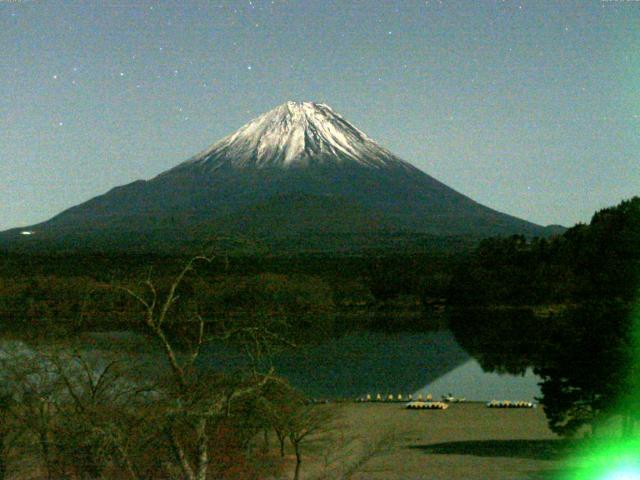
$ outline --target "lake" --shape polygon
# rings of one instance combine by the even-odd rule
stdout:
[[[479,364],[468,355],[450,331],[422,332],[404,332],[356,331],[323,343],[275,356],[272,360],[277,372],[289,379],[291,383],[313,398],[356,398],[369,394],[373,395],[430,393],[437,399],[448,393],[471,400],[487,401],[493,399],[532,400],[541,394],[538,385],[539,378],[529,371],[525,376],[503,375],[483,372]],[[229,357],[229,352],[216,348],[203,351],[202,366],[219,366],[237,363]]]
[[[502,375],[483,372],[479,364],[468,355],[450,331],[412,332],[390,332],[358,330],[319,344],[280,353],[270,359],[277,372],[310,397],[328,399],[354,399],[369,394],[374,395],[431,393],[435,400],[448,393],[471,400],[487,401],[493,399],[531,400],[540,395],[537,377],[530,372],[524,376]],[[141,372],[145,370],[151,375],[167,365],[159,361],[159,352],[150,347],[148,340],[140,334],[124,331],[112,332],[92,332],[83,334],[83,350],[101,358],[107,357],[107,352],[119,351],[134,356]],[[241,367],[244,362],[239,352],[212,343],[204,348],[198,361],[198,368],[230,371]]]

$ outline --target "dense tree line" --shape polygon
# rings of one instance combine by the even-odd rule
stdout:
[[[183,299],[190,299],[208,307],[204,315],[209,319],[218,316],[256,316],[256,307],[269,302],[274,313],[297,318],[301,332],[309,332],[309,326],[315,326],[331,335],[332,328],[337,333],[349,328],[370,327],[375,324],[394,327],[393,318],[411,317],[414,321],[425,317],[422,308],[443,300],[453,266],[460,258],[441,251],[418,255],[382,255],[370,257],[308,255],[289,257],[247,254],[218,257],[181,286]],[[50,331],[81,328],[92,329],[125,328],[136,306],[113,286],[119,284],[133,285],[151,273],[161,289],[176,275],[176,266],[185,261],[183,257],[152,255],[52,255],[8,255],[0,258],[0,325],[5,332],[40,326]]]
[[[634,312],[640,276],[640,198],[635,198],[597,212],[588,225],[580,224],[551,240],[516,237],[484,240],[465,264],[456,271],[449,289],[449,302],[452,306],[450,324],[463,346],[479,359],[484,368],[519,373],[531,366],[542,378],[542,400],[551,428],[560,433],[573,433],[585,424],[593,424],[611,415],[623,414],[626,428],[631,431],[637,412],[635,366],[640,345],[634,340],[640,320]]]

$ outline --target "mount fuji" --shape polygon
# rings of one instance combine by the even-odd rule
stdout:
[[[335,238],[356,240],[366,238],[375,246],[382,237],[402,235],[406,238],[425,236],[461,236],[477,238],[496,235],[522,234],[530,236],[545,236],[552,233],[549,229],[488,208],[455,191],[382,147],[325,104],[306,102],[287,102],[253,120],[197,155],[149,180],[140,180],[118,187],[67,210],[40,224],[0,233],[0,246],[53,243],[82,248],[144,249],[156,245],[177,247],[200,242],[213,235],[239,235],[272,240],[291,240],[304,250],[306,242],[314,248],[331,249]],[[338,248],[350,248],[345,243]]]

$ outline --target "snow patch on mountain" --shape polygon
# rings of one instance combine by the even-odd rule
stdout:
[[[358,165],[371,168],[380,168],[399,167],[407,169],[415,169],[408,163],[403,161],[379,145],[325,104],[308,102],[295,102],[289,101],[261,115],[207,149],[182,164],[178,168],[201,166],[208,170],[215,170],[224,166],[238,168],[297,167],[315,164],[342,164],[354,162]]]

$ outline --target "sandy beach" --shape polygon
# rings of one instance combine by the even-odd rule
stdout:
[[[491,409],[480,403],[451,404],[447,410],[415,411],[404,409],[404,405],[379,403],[357,404],[347,403],[319,407],[335,409],[337,414],[336,429],[306,446],[302,479],[339,478],[358,480],[381,479],[421,479],[440,480],[461,479],[476,480],[536,479],[553,478],[553,473],[562,466],[562,454],[569,445],[548,430],[542,409]]]

